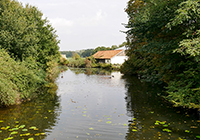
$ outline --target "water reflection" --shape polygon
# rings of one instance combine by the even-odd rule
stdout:
[[[109,72],[105,74],[104,72],[97,70],[98,75],[95,74],[87,75],[84,73],[88,71],[85,69],[73,69],[69,68],[71,69],[63,73],[63,78],[57,79],[58,87],[58,94],[61,95],[61,102],[62,112],[58,126],[54,129],[53,133],[46,138],[48,139],[65,140],[67,139],[72,140],[76,139],[85,140],[101,140],[105,139],[114,140],[123,140],[128,128],[127,124],[128,118],[125,114],[126,112],[126,108],[124,99],[125,95],[125,84],[123,79],[121,79],[121,75],[119,72],[111,73]],[[111,74],[115,76],[111,79]]]
[[[60,105],[60,97],[56,96],[54,99],[50,98],[50,100],[47,95],[46,97],[40,98],[36,100],[19,105],[10,107],[8,108],[0,109],[0,139],[2,140],[6,138],[10,138],[15,140],[26,139],[32,138],[40,140],[45,139],[50,132],[53,131],[53,127],[57,125],[61,110]]]
[[[98,69],[70,69],[66,71],[62,68],[59,76],[56,82],[58,86],[57,95],[54,99],[46,97],[41,98],[34,101],[25,103],[18,106],[14,106],[6,109],[0,109],[0,139],[11,137],[15,140],[33,138],[37,140],[47,139],[48,140],[73,140],[77,139],[82,140],[135,140],[142,140],[146,139],[157,140],[159,139],[164,140],[170,139],[175,140],[183,140],[181,139],[192,140],[197,139],[200,134],[200,122],[196,116],[178,110],[173,108],[156,95],[158,93],[163,91],[159,87],[146,83],[142,83],[135,77],[127,77],[121,78],[122,75],[118,72],[102,71]],[[12,134],[12,132],[17,132],[16,134]],[[20,136],[22,134],[27,134],[27,136],[24,135]]]
[[[161,98],[157,96],[157,92],[158,93],[162,92],[162,89],[156,86],[147,83],[143,83],[139,81],[136,77],[125,77],[126,81],[126,88],[127,90],[125,99],[127,103],[127,116],[134,118],[129,121],[129,131],[126,136],[126,140],[135,140],[151,139],[155,140],[160,139],[165,140],[169,139],[178,140],[184,139],[191,140],[197,139],[195,138],[200,135],[199,121],[197,120],[196,116],[191,114],[187,114],[187,112],[182,113],[177,109],[174,108],[170,105],[164,102]]]
[[[107,70],[95,68],[87,68],[85,69],[81,68],[83,69],[77,68],[70,68],[70,70],[74,72],[74,73],[78,75],[79,74],[83,73],[89,76],[90,75],[111,75],[112,72]]]

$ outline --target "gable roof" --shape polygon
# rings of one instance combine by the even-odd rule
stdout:
[[[93,55],[94,58],[99,59],[110,59],[115,56],[122,51],[124,50],[107,50],[105,51],[99,51]]]

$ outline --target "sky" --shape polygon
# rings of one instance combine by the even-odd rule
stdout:
[[[128,20],[127,15],[124,10],[126,8],[128,0],[17,0],[24,4],[29,4],[38,8],[50,22],[50,24],[54,27],[57,32],[56,33],[59,37],[57,38],[61,41],[59,45],[61,51],[72,51],[86,49],[94,49],[100,46],[110,47],[113,45],[119,45],[126,41],[126,34],[121,32],[127,30],[123,24],[127,24]]]

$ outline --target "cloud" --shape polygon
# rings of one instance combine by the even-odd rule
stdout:
[[[74,25],[74,22],[72,20],[68,20],[64,18],[51,18],[53,19],[49,19],[52,25],[56,27],[70,27]]]
[[[84,15],[82,15],[82,17],[77,19],[76,23],[80,24],[82,26],[88,26],[86,27],[91,26],[89,27],[96,26],[105,24],[105,23],[107,15],[104,11],[103,13],[102,10],[98,10],[96,13],[91,16],[87,16],[87,17]]]
[[[29,3],[39,8],[47,19],[49,20],[51,25],[57,30],[57,34],[61,42],[60,44],[61,50],[76,50],[88,48],[94,48],[100,46],[110,46],[114,44],[117,45],[123,43],[125,38],[125,34],[118,32],[121,30],[125,30],[124,26],[120,23],[127,23],[127,16],[123,9],[126,7],[127,2],[123,0],[83,0],[25,0],[17,0],[25,3]]]

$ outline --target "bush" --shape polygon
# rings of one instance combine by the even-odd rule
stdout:
[[[59,64],[64,65],[68,65],[69,63],[69,62],[66,58],[62,57],[60,57]]]
[[[50,25],[48,20],[43,18],[43,14],[36,7],[28,5],[24,6],[20,3],[14,0],[1,0],[0,3],[0,54],[0,66],[1,64],[0,73],[0,105],[10,105],[34,98],[38,96],[38,94],[43,93],[41,90],[44,90],[46,85],[51,85],[55,80],[57,62],[60,57],[60,55],[57,37],[55,29]]]
[[[30,99],[35,97],[45,81],[44,82],[45,73],[44,71],[35,67],[35,63],[33,59],[29,59],[28,63],[25,61],[21,62],[17,62],[9,56],[9,54],[4,50],[0,50],[0,66],[1,64],[0,71],[0,104],[3,105],[12,105],[16,103],[19,103],[24,100]],[[32,68],[34,67],[35,69]]]
[[[68,60],[70,61],[69,62],[68,66],[71,67],[79,67],[77,68],[85,67],[85,59],[83,58],[76,59],[72,58]]]

